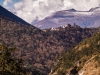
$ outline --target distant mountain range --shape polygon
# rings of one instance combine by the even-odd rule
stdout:
[[[49,16],[42,20],[38,21],[36,21],[32,22],[32,25],[38,28],[42,29],[55,28],[61,26],[63,26],[68,24],[75,25],[73,24],[80,25],[82,27],[98,27],[100,24],[100,7],[94,7],[96,8],[92,8],[88,11],[78,11],[74,9],[64,10],[58,11]],[[0,7],[0,15],[3,15],[12,19],[23,24],[29,25],[31,25],[22,19],[18,17],[14,14],[7,10],[1,6]]]
[[[72,24],[73,26],[74,23],[81,26],[82,27],[98,27],[100,24],[100,7],[95,7],[97,8],[92,8],[88,11],[78,11],[74,9],[66,10],[58,11],[54,13],[50,16],[49,16],[44,19],[40,21],[36,24],[33,26],[39,27],[37,28],[45,29],[49,28],[62,26],[68,24]]]

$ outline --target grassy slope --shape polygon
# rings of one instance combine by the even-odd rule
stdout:
[[[55,66],[54,66],[50,75],[55,75],[55,74],[59,75],[63,75],[67,73],[71,73],[71,70],[77,66],[76,72],[77,71],[81,72],[81,70],[84,70],[85,71],[83,75],[91,75],[93,74],[98,75],[100,72],[100,33],[97,33],[97,34],[90,38],[83,41],[78,45],[69,51],[59,59],[60,60],[56,62]],[[89,73],[88,71],[89,69]],[[92,65],[89,65],[90,64]],[[96,71],[93,71],[94,70]]]

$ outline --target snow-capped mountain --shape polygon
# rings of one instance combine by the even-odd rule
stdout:
[[[42,29],[46,29],[49,28],[62,26],[68,24],[72,24],[73,26],[74,23],[82,27],[96,27],[100,25],[100,7],[95,7],[97,8],[92,8],[88,11],[78,11],[74,9],[66,10],[58,11],[54,13],[50,16],[49,16],[44,19],[40,21],[36,24],[34,25],[37,27]]]

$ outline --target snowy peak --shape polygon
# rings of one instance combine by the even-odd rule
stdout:
[[[93,12],[98,12],[99,11],[100,13],[100,7],[94,7],[96,8],[92,8],[88,11]]]
[[[54,13],[50,16],[49,16],[44,19],[40,21],[36,24],[34,25],[37,27],[41,29],[44,29],[53,28],[51,27],[55,28],[61,26],[63,26],[69,24],[74,25],[74,23],[82,27],[98,27],[100,24],[100,7],[95,7],[97,8],[93,8],[88,11],[78,11],[74,9],[66,10],[58,11]]]
[[[74,9],[68,9],[70,10],[65,10],[71,12],[76,12],[76,10]]]

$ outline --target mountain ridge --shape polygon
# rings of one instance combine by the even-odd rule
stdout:
[[[6,9],[0,5],[0,15],[2,15],[14,20],[18,22],[22,23],[26,25],[30,25],[30,24],[26,22],[22,19],[17,16]]]
[[[82,27],[98,27],[99,26],[100,16],[99,14],[100,12],[99,10],[98,12],[95,10],[100,9],[100,7],[95,7],[97,8],[92,8],[88,11],[78,11],[74,9],[65,10],[59,11],[58,11],[47,17],[40,21],[33,26],[35,26],[41,29],[46,29],[54,27],[52,28],[54,28],[68,24],[69,24],[73,25],[74,23],[81,26]]]

